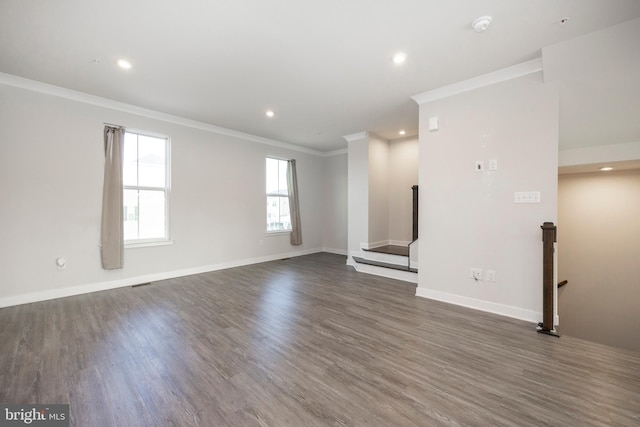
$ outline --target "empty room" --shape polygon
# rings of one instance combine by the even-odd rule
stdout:
[[[0,425],[113,426],[637,426],[640,422],[640,51],[640,3],[636,0],[463,0],[335,1],[187,1],[0,0]]]

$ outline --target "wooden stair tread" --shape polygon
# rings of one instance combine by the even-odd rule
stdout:
[[[363,249],[364,251],[371,252],[382,253],[394,255],[405,256],[409,256],[409,250],[407,246],[385,245],[386,246],[374,247],[376,248]]]

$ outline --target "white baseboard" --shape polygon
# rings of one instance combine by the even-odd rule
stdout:
[[[383,240],[385,241],[369,242],[368,245],[368,249],[380,247],[389,245],[389,240]]]
[[[338,249],[323,247],[322,250],[322,252],[324,252],[341,255],[348,255],[348,253],[347,249]]]
[[[4,298],[0,298],[0,308],[43,301],[123,287],[186,276],[237,267],[265,262],[273,261],[285,258],[307,255],[324,251],[320,248],[314,248],[300,251],[296,251],[265,256],[225,262],[210,265],[138,276],[131,277],[123,279],[93,283],[62,288],[33,292]]]
[[[448,303],[487,312],[517,319],[537,323],[542,321],[542,313],[511,306],[489,302],[433,290],[423,288],[418,286],[416,290],[416,296]]]
[[[396,240],[389,240],[389,245],[398,246],[408,246],[411,242],[412,241]]]
[[[390,245],[389,240],[386,240],[382,241],[365,243],[361,243],[360,246],[361,249],[369,249]]]

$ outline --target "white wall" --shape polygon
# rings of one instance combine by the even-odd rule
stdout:
[[[554,81],[558,83],[562,99],[560,113],[562,125],[560,131],[560,148],[566,150],[600,146],[606,144],[620,144],[637,141],[640,134],[640,52],[637,45],[640,38],[640,17],[625,22],[555,44],[542,49],[545,82]]]
[[[446,301],[531,321],[541,321],[542,301],[542,246],[540,225],[546,221],[557,222],[558,112],[558,92],[556,86],[542,83],[541,72],[435,101],[420,106],[420,137],[419,158],[420,202],[429,208],[420,210],[419,279],[417,295]],[[513,204],[514,191],[541,191],[541,204]],[[496,270],[496,282],[476,282],[468,276],[471,267]],[[490,159],[498,159],[498,171],[481,173],[474,170],[475,160],[483,160],[486,166]],[[434,115],[440,118],[440,130],[429,133],[427,120]]]
[[[345,218],[336,206],[334,219],[328,220],[323,196],[332,198],[337,185],[325,186],[325,165],[323,157],[180,125],[0,84],[0,197],[2,201],[0,208],[0,306],[135,283],[139,281],[209,270],[216,268],[317,251],[323,247],[323,227],[326,222],[333,222],[337,231],[328,244],[340,250]],[[171,236],[174,245],[125,250],[125,266],[122,270],[104,271],[99,264],[99,232],[103,166],[104,162],[102,133],[104,121],[171,136],[172,152]],[[264,164],[266,155],[297,159],[303,234],[303,246],[290,246],[289,235],[265,236]],[[66,270],[56,270],[56,257],[66,257]],[[330,167],[334,172],[344,166],[336,164]]]
[[[389,175],[388,180],[390,189],[388,199],[389,241],[394,244],[408,244],[412,241],[413,193],[411,187],[418,184],[418,165],[419,153],[418,136],[389,142]]]
[[[417,137],[394,141],[386,141],[374,134],[363,132],[346,137],[349,142],[348,163],[350,188],[349,199],[349,232],[354,244],[349,244],[350,250],[359,251],[361,245],[373,247],[389,244],[408,244],[412,237],[412,193],[411,186],[418,183],[418,141]]]
[[[332,155],[324,158],[324,205],[323,216],[324,220],[322,228],[322,244],[325,251],[343,254],[347,254],[347,221],[348,201],[347,197],[348,189],[348,179],[347,175],[348,167],[348,163],[347,152],[342,154]]]
[[[365,132],[346,137],[348,144],[348,245],[349,257],[360,252],[360,244],[368,242],[369,218],[369,165],[368,161],[369,157],[369,135]],[[353,263],[353,261],[348,260],[349,263]]]
[[[561,333],[635,351],[640,351],[640,247],[640,169],[618,171],[563,175],[559,176],[558,263],[558,280],[568,280],[569,284],[558,290],[558,309]]]
[[[369,208],[368,241],[369,247],[374,247],[388,244],[389,234],[389,142],[373,134],[369,134],[369,165],[368,169],[369,175]]]

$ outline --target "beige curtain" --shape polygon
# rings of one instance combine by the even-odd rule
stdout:
[[[120,269],[123,265],[124,242],[123,229],[123,197],[122,174],[123,145],[124,129],[105,125],[104,133],[105,159],[101,227],[101,239],[100,244],[102,265],[103,269]]]
[[[287,176],[290,214],[292,229],[290,240],[292,245],[302,245],[302,235],[301,230],[297,181],[296,164],[296,160],[288,160],[287,169]]]

